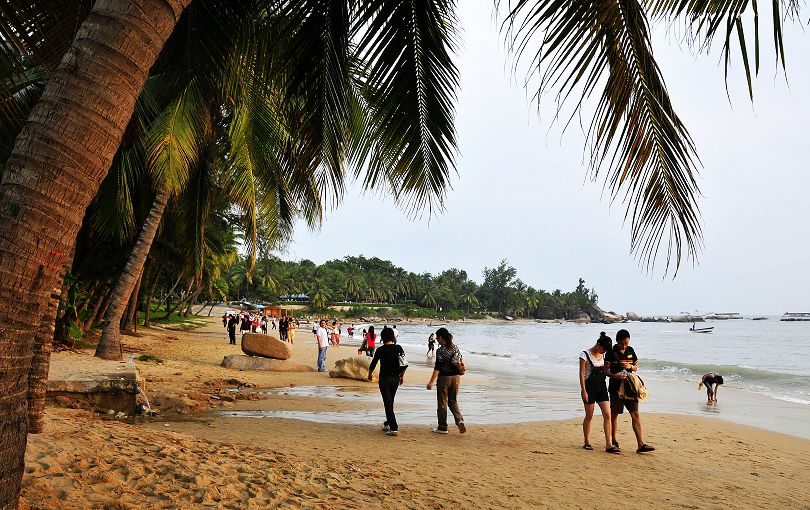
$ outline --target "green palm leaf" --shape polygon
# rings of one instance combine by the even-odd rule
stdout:
[[[435,208],[441,209],[454,161],[456,139],[454,127],[454,102],[458,85],[458,73],[451,56],[455,46],[454,17],[454,2],[450,0],[368,0],[360,3],[356,31],[363,35],[358,44],[358,54],[366,66],[360,79],[364,80],[363,97],[369,111],[364,153],[368,155],[368,169],[364,182],[368,188],[387,183],[400,202],[413,211],[425,205],[430,212]]]
[[[673,108],[659,68],[653,57],[646,14],[638,0],[623,0],[578,2],[547,0],[520,0],[511,3],[506,25],[516,59],[531,58],[531,67],[540,73],[536,100],[548,91],[556,91],[560,103],[575,95],[575,115],[600,85],[605,86],[599,96],[587,134],[592,175],[595,179],[600,172],[607,172],[605,183],[614,199],[621,198],[627,203],[625,218],[631,223],[631,250],[648,269],[652,270],[664,244],[667,272],[672,262],[676,274],[684,254],[694,261],[702,241],[702,236],[697,199],[699,192],[695,178],[698,161],[693,141]]]

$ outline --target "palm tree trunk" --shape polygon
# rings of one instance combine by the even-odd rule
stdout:
[[[128,313],[126,320],[126,327],[123,329],[130,331],[137,332],[137,317],[140,291],[144,274],[148,271],[148,267],[146,267],[139,277],[132,295],[130,301]]]
[[[152,298],[153,294],[158,282],[160,271],[160,265],[152,278],[151,284],[148,288],[148,291],[145,300],[145,304],[144,327],[151,327],[151,310]]]
[[[94,326],[99,323],[100,319],[104,316],[108,307],[112,293],[112,287],[106,289],[100,298],[99,305],[89,325],[85,328],[85,332],[86,331]]]
[[[160,300],[160,305],[163,305],[168,304],[169,300],[170,300],[173,293],[177,286],[181,281],[183,276],[184,275],[180,274],[175,282],[166,294],[164,298]]]
[[[65,298],[68,285],[62,278],[60,288],[55,288],[51,294],[47,307],[34,337],[33,355],[28,375],[28,390],[27,394],[28,408],[28,432],[33,434],[42,433],[44,421],[44,414],[51,349],[54,336],[56,319],[60,301]],[[66,259],[62,270],[66,272],[72,265],[75,248],[75,243],[71,255]]]
[[[15,142],[0,183],[0,356],[0,486],[0,510],[16,510],[23,471],[28,419],[26,396],[36,330],[30,327],[30,317],[44,317],[53,290],[64,277],[64,263],[73,246],[86,209],[107,172],[149,71],[190,0],[98,0],[78,30],[72,45],[53,74]]]
[[[118,360],[122,359],[120,323],[134,288],[143,271],[146,258],[150,250],[159,226],[169,198],[169,191],[162,187],[158,192],[137,241],[112,294],[111,301],[104,318],[103,325],[103,331],[95,353],[96,357],[113,360]]]

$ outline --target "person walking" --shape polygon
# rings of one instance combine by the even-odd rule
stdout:
[[[638,370],[638,358],[634,350],[630,345],[630,333],[624,329],[617,331],[616,344],[605,354],[605,364],[609,367],[608,372],[611,379],[609,385],[612,447],[620,448],[616,437],[617,433],[618,417],[626,409],[630,413],[633,429],[637,442],[637,453],[653,452],[655,448],[645,443],[643,437],[643,428],[640,418],[638,401],[620,398],[619,391],[628,374]]]
[[[461,375],[458,365],[461,361],[461,355],[459,349],[453,342],[453,337],[446,328],[439,328],[435,334],[440,346],[436,352],[436,359],[432,376],[427,385],[427,390],[432,390],[435,382],[437,394],[437,410],[438,426],[431,430],[435,433],[448,434],[447,415],[448,406],[452,413],[456,424],[461,434],[466,432],[463,415],[458,404],[457,398],[460,387]]]
[[[380,370],[378,381],[379,388],[384,405],[386,420],[383,425],[383,431],[390,436],[396,436],[398,432],[398,426],[394,410],[394,400],[398,387],[404,383],[404,375],[407,365],[403,367],[400,362],[400,357],[406,356],[403,348],[395,343],[395,336],[393,330],[385,327],[381,332],[382,346],[376,351],[369,367],[368,380],[372,380],[374,370],[379,362]]]
[[[282,315],[279,321],[279,339],[283,341],[287,341],[288,323],[286,315]]]
[[[581,352],[579,358],[579,379],[582,399],[585,411],[585,417],[583,421],[584,449],[593,450],[589,439],[592,419],[596,405],[599,406],[603,419],[603,428],[605,439],[605,449],[607,453],[618,454],[622,451],[612,444],[611,427],[611,416],[608,389],[605,381],[606,373],[604,366],[604,355],[612,348],[612,340],[602,331],[596,343],[593,347]]]
[[[435,354],[434,350],[435,344],[435,334],[431,333],[428,340],[428,350],[426,354],[429,357],[434,355]]]
[[[318,351],[317,368],[318,372],[322,372],[326,371],[326,360],[327,348],[329,343],[328,334],[326,323],[326,320],[322,319],[319,324],[319,327],[316,329],[315,334],[318,347]]]
[[[366,352],[367,356],[372,357],[374,356],[376,348],[376,335],[375,330],[373,325],[369,327],[366,339]]]

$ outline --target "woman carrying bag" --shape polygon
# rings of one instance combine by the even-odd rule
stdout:
[[[448,406],[452,413],[456,424],[461,434],[466,433],[466,428],[457,399],[458,392],[460,388],[461,377],[466,371],[458,347],[453,344],[453,337],[446,328],[441,328],[435,332],[440,347],[436,350],[436,359],[433,373],[426,389],[431,390],[436,382],[437,394],[437,408],[438,426],[431,431],[441,434],[448,434],[447,417]]]
[[[382,430],[389,436],[396,436],[398,432],[398,426],[394,411],[394,400],[398,387],[403,384],[405,371],[408,365],[406,360],[404,351],[400,345],[395,344],[394,330],[386,327],[381,331],[382,346],[376,350],[369,368],[368,377],[369,382],[373,377],[373,372],[378,363],[380,364],[380,371],[378,384],[384,405],[386,417]]]

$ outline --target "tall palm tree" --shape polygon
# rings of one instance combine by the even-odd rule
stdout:
[[[0,223],[0,271],[4,276],[0,295],[0,337],[0,349],[1,369],[6,375],[0,382],[0,444],[7,445],[0,453],[0,509],[16,506],[26,441],[26,404],[19,396],[25,392],[36,334],[27,324],[27,316],[46,317],[50,297],[62,281],[83,214],[109,168],[133,112],[135,101],[158,54],[191,0],[112,0],[96,3],[80,27],[70,50],[50,80],[11,150],[0,185],[3,219]],[[612,170],[608,181],[614,193],[627,191],[633,248],[642,257],[654,256],[665,236],[677,267],[683,246],[691,255],[701,239],[695,197],[693,144],[674,113],[648,44],[647,15],[640,1],[602,2],[559,2],[548,0],[513,0],[514,33],[525,37],[516,47],[520,53],[539,37],[538,67],[551,69],[539,90],[562,86],[562,98],[579,89],[590,96],[605,71],[609,74],[592,127],[595,163],[606,161]],[[449,57],[452,2],[437,0],[360,0],[336,11],[337,19],[313,16],[310,1],[282,1],[312,27],[309,45],[327,41],[332,50],[350,47],[348,34],[358,34],[357,46],[372,64],[362,70],[371,95],[382,100],[371,116],[363,154],[372,154],[365,181],[368,186],[387,181],[399,200],[412,207],[442,205],[454,143],[451,99],[457,79]],[[755,2],[649,0],[643,4],[667,17],[684,16],[702,39],[711,42],[720,27],[743,32],[741,14],[757,9]],[[332,51],[318,61],[330,70],[320,105],[342,105],[347,75],[333,72],[346,62],[343,51]],[[31,12],[44,5],[45,16],[31,17],[38,23],[53,18],[60,2],[54,0],[33,5],[25,1],[3,3],[4,21],[19,19],[19,12]],[[785,4],[798,13],[796,0],[773,0],[774,42],[783,59],[781,27]],[[27,39],[42,33],[25,22],[17,30],[3,33],[3,40],[19,40],[19,47],[38,48]],[[225,12],[243,2],[196,0]],[[326,135],[346,125],[345,114],[331,116]],[[224,26],[229,16],[219,17]]]

